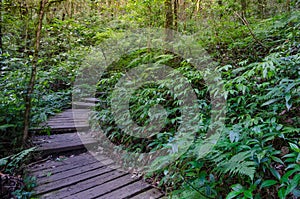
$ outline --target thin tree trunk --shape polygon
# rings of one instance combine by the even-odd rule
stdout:
[[[2,1],[4,0],[0,0],[0,55],[2,55],[3,50],[2,37],[3,37],[2,33],[3,35],[2,30],[2,22],[3,24],[2,16],[3,18],[2,13],[2,6],[3,2]]]
[[[28,134],[30,123],[30,117],[31,107],[32,95],[34,91],[34,89],[36,77],[37,70],[38,56],[40,48],[41,32],[42,31],[43,19],[44,17],[46,4],[48,3],[48,0],[40,0],[39,14],[38,23],[36,31],[36,36],[34,50],[34,56],[33,54],[31,73],[30,79],[27,91],[25,98],[25,108],[24,121],[23,142],[23,146],[25,145],[28,138]]]
[[[199,13],[200,9],[201,0],[197,0],[196,5],[196,9],[197,15]]]
[[[183,30],[185,31],[187,28],[187,21],[186,17],[187,19],[186,8],[186,1],[184,0],[180,0],[180,1],[179,5],[180,3],[179,9],[180,7],[180,14],[181,12],[180,17],[181,19],[179,20],[183,21]]]
[[[173,31],[172,33],[173,25],[173,15],[172,4],[172,0],[165,0],[165,9],[166,19],[165,23],[166,35],[166,41],[169,42],[173,40]]]
[[[287,0],[286,3],[286,9],[289,13],[291,11],[290,8],[291,1],[289,0]]]
[[[174,30],[178,30],[178,12],[179,4],[178,0],[174,0],[174,11],[173,9],[174,13]]]

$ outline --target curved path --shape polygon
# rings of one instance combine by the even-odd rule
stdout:
[[[76,127],[79,126],[83,130],[88,127],[87,121],[88,109],[77,109],[75,110],[69,109],[60,114],[56,115],[47,122],[48,130],[52,133],[62,133],[46,136],[37,136],[33,137],[33,141],[38,147],[38,149],[44,157],[52,157],[49,160],[32,165],[27,169],[31,176],[37,177],[37,186],[34,191],[36,192],[36,197],[40,198],[57,199],[92,199],[96,198],[103,199],[121,199],[125,198],[140,199],[153,199],[160,198],[164,195],[158,190],[134,175],[121,170],[114,162],[101,154],[97,159],[89,153],[84,151],[85,144],[96,145],[96,141],[90,138],[81,140],[76,132],[73,116],[73,111],[82,111],[82,121],[76,122]],[[45,128],[35,128],[34,131],[40,131]],[[80,104],[81,108],[85,104]]]

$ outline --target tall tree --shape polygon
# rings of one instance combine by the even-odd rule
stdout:
[[[291,2],[292,1],[288,0],[286,2],[286,9],[289,13],[290,12],[290,8],[291,4],[290,6]]]
[[[174,30],[178,30],[178,12],[179,4],[178,0],[174,0],[174,10],[173,8],[174,14]]]
[[[166,35],[166,41],[169,42],[173,40],[173,34],[172,30],[173,28],[173,13],[172,4],[172,0],[165,0],[165,15],[166,19],[165,23]]]
[[[2,12],[2,6],[3,2],[2,1],[4,0],[0,0],[0,55],[1,55],[3,50],[2,39],[2,24],[3,22],[2,17],[3,19]]]
[[[43,24],[43,20],[45,13],[46,4],[48,3],[48,0],[40,0],[39,6],[38,21],[37,27],[36,30],[36,35],[34,48],[34,52],[32,62],[31,73],[29,82],[27,90],[25,97],[25,108],[24,121],[23,142],[23,147],[26,142],[28,137],[28,133],[30,124],[30,118],[31,106],[32,96],[34,91],[34,87],[36,78],[38,59],[38,56],[40,48],[41,33]]]

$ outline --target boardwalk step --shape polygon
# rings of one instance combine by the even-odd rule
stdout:
[[[33,143],[38,146],[38,151],[45,155],[61,153],[77,150],[85,149],[86,146],[92,147],[93,146],[97,147],[97,142],[95,139],[88,137],[79,136],[77,133],[68,133],[66,134],[59,135],[41,136],[37,136],[33,137]]]
[[[78,155],[72,155],[66,159],[50,160],[32,165],[31,164],[27,170],[31,175],[36,177],[38,186],[34,190],[38,198],[57,199],[93,199],[91,198],[112,199],[130,198],[139,199],[153,199],[162,197],[163,194],[142,180],[133,177],[130,173],[124,171],[110,159],[97,153],[97,158],[88,153],[82,153]],[[88,119],[90,113],[89,109],[69,109],[49,119],[44,125],[48,126],[51,133],[60,132],[74,132],[70,133],[48,135],[34,136],[32,140],[34,145],[38,146],[38,150],[44,155],[57,154],[66,152],[74,154],[74,151],[78,150],[82,151],[86,146],[98,148],[98,142],[85,132],[79,133],[73,133],[81,129],[89,129]],[[91,104],[95,104],[94,99],[89,99],[82,103],[78,103],[79,107]],[[44,129],[41,125],[38,130],[42,131]]]
[[[55,116],[50,118],[47,122],[42,124],[38,127],[31,128],[31,132],[33,133],[50,132],[55,134],[80,131],[85,131],[89,129],[89,124],[88,122],[89,118],[90,110],[86,109],[69,109]]]
[[[73,107],[74,108],[79,109],[90,108],[95,106],[95,103],[87,102],[74,102],[72,103]]]
[[[84,98],[83,101],[87,103],[98,103],[101,101],[99,99],[95,98]]]

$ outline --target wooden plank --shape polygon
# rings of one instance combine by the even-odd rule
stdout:
[[[62,117],[64,118],[53,118],[52,120],[48,120],[48,123],[47,121],[46,125],[50,123],[57,122],[65,122],[63,121],[68,122],[81,121],[85,121],[89,119],[89,117],[87,116],[83,116],[79,117],[79,116],[77,117],[76,115],[76,118]]]
[[[105,161],[109,159],[103,156],[103,159],[97,158],[99,159],[84,160],[76,162],[72,162],[72,164],[60,165],[62,166],[56,167],[52,167],[45,169],[34,172],[31,172],[31,176],[32,175],[38,178],[46,177],[48,175],[52,175],[66,171],[72,169],[80,168],[84,166],[93,164],[99,162]]]
[[[89,119],[85,118],[83,119],[75,119],[65,120],[67,119],[61,120],[56,120],[50,121],[46,124],[49,126],[58,124],[62,124],[67,123],[72,124],[77,123],[75,124],[80,123],[88,123]]]
[[[94,145],[95,146],[97,146],[97,141],[91,137],[87,135],[81,133],[80,138],[77,133],[70,133],[66,134],[60,135],[40,136],[37,136],[33,138],[33,143],[40,146],[36,149],[39,151],[43,153],[43,155],[49,154],[52,153],[59,153],[74,150],[85,149],[87,145],[88,146],[90,147]]]
[[[86,134],[87,133],[64,133],[66,134],[52,135],[46,135],[36,136],[32,137],[32,140],[33,144],[37,145],[38,144],[48,145],[54,143],[67,142],[71,141],[75,141],[88,140],[92,138],[91,136]]]
[[[153,188],[149,190],[141,193],[135,196],[129,198],[132,199],[157,199],[162,197],[163,195],[158,189],[154,188]]]
[[[81,113],[75,113],[71,115],[66,115],[58,116],[54,118],[48,120],[48,122],[50,121],[57,120],[68,119],[72,119],[73,121],[74,117],[75,117],[79,119],[84,118],[82,119],[90,117],[89,116],[89,114]],[[79,115],[74,115],[77,114]]]
[[[65,152],[84,149],[87,147],[90,147],[97,146],[97,142],[94,140],[87,140],[82,142],[81,141],[75,142],[70,142],[65,144],[61,143],[52,144],[47,146],[42,146],[37,148],[37,151],[42,152],[43,155],[55,154]]]
[[[82,182],[85,180],[90,179],[94,177],[102,175],[106,173],[113,172],[114,170],[108,166],[101,166],[101,167],[81,173],[75,174],[77,175],[70,176],[66,178],[60,178],[62,179],[55,181],[50,182],[52,183],[42,184],[40,185],[38,181],[38,188],[37,186],[34,190],[37,195],[41,195],[46,193],[61,189],[77,183]]]
[[[85,162],[87,163],[94,162],[99,158],[100,160],[101,156],[98,155],[97,159],[92,155],[88,153],[84,153],[77,156],[72,157],[68,157],[59,161],[52,161],[50,160],[41,164],[36,164],[27,169],[30,172],[35,172],[51,168],[54,168],[64,166],[70,164],[76,164],[79,162]],[[104,159],[104,156],[103,157]]]
[[[52,183],[56,181],[70,177],[75,176],[79,174],[82,174],[89,171],[99,169],[105,167],[107,167],[108,164],[112,164],[114,162],[111,160],[107,160],[105,161],[97,162],[83,166],[79,168],[72,168],[72,164],[69,168],[69,170],[65,170],[64,172],[56,173],[47,177],[44,177],[37,179],[39,185],[46,184],[50,182]]]
[[[88,108],[96,106],[95,105],[95,103],[81,102],[74,102],[72,103],[73,107],[82,109],[83,108]]]
[[[69,132],[84,131],[89,129],[90,128],[89,125],[78,125],[74,126],[76,125],[72,125],[68,126],[56,126],[49,129],[51,132],[52,133],[58,133]],[[35,128],[31,128],[31,130],[29,131],[36,133],[44,131],[47,131],[48,128],[42,127],[37,127]]]
[[[114,191],[104,195],[96,197],[99,199],[106,199],[119,198],[117,199],[129,198],[133,195],[138,194],[136,193],[141,193],[150,189],[151,189],[152,186],[140,180],[138,181],[127,185]]]
[[[97,141],[91,138],[92,139],[85,139],[79,140],[81,139],[71,140],[66,140],[66,142],[59,142],[45,143],[40,145],[37,149],[37,151],[44,151],[42,152],[49,151],[56,152],[75,149],[81,148],[82,149],[86,148],[83,146],[86,145],[94,145],[96,146],[98,144]]]
[[[58,199],[63,199],[69,196],[82,192],[86,190],[105,183],[128,174],[124,172],[116,170],[111,170],[113,171],[103,174],[100,175],[77,183],[58,190],[50,193],[44,194],[46,195],[41,196],[41,198],[49,199],[53,198]]]
[[[33,143],[37,145],[38,144],[43,147],[47,147],[48,146],[52,147],[54,145],[62,145],[70,143],[76,143],[80,142],[91,141],[92,140],[96,142],[97,141],[93,138],[89,136],[82,134],[83,135],[79,135],[72,133],[72,135],[68,136],[62,136],[62,138],[56,135],[53,135],[56,137],[49,136],[48,138],[47,136],[43,137],[35,137],[33,141]],[[69,134],[71,134],[70,132]]]
[[[100,100],[96,98],[91,98],[93,97],[89,98],[84,98],[83,101],[90,103],[96,103],[100,102]]]
[[[131,178],[131,175],[129,174],[126,175],[121,177],[113,180],[92,188],[78,193],[67,197],[64,199],[74,199],[93,198],[98,197],[119,189],[121,187],[125,186],[134,182],[138,181],[138,179]],[[118,198],[120,197],[116,197],[114,198]]]
[[[69,108],[71,109],[66,109],[66,110],[58,114],[57,114],[54,116],[52,117],[56,117],[58,115],[66,114],[66,113],[81,112],[86,112],[90,110],[86,109],[79,109]]]

